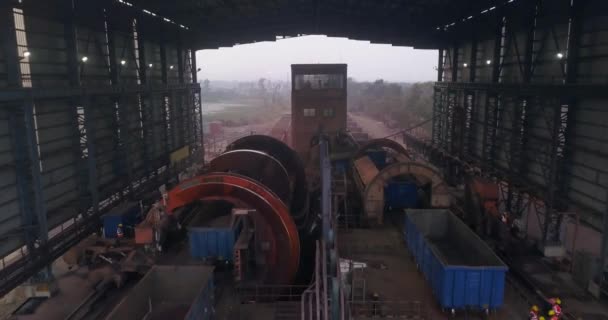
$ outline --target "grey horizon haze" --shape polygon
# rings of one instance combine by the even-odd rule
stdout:
[[[255,81],[261,78],[273,80],[290,80],[290,64],[319,63],[348,63],[348,75],[358,81],[373,81],[379,79],[392,82],[411,82],[436,81],[438,50],[419,50],[408,47],[402,47],[338,38],[315,35],[277,40],[276,42],[263,42],[239,45],[232,47],[197,51],[197,66],[202,69],[198,74],[199,81],[206,79],[220,81]]]

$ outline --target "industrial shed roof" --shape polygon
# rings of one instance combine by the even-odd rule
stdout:
[[[183,29],[194,49],[214,48],[261,41],[273,41],[280,37],[287,37],[312,34],[321,34],[337,37],[343,37],[374,42],[423,48],[438,48],[445,38],[445,31],[456,23],[460,23],[479,16],[491,16],[493,12],[505,5],[517,5],[522,0],[305,0],[178,0],[172,1],[158,0],[76,0],[76,8],[105,6],[115,14],[121,9],[126,10],[138,10]],[[34,7],[47,16],[54,9],[60,16],[66,13],[61,9],[66,0],[30,1],[25,0],[21,5]],[[80,16],[87,10],[78,10]]]

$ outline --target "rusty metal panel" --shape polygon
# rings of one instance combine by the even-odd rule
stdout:
[[[372,180],[377,176],[379,172],[378,169],[371,159],[367,156],[364,156],[354,161],[355,168],[360,177],[364,187],[367,187]]]

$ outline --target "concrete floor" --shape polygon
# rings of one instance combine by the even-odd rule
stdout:
[[[37,307],[34,314],[28,315],[11,316],[12,312],[27,299],[22,297],[10,305],[4,305],[5,310],[2,319],[21,320],[46,320],[63,319],[71,313],[85,297],[92,293],[95,285],[107,276],[113,273],[109,266],[92,270],[85,267],[70,270],[63,260],[59,258],[53,265],[53,272],[55,276],[59,290],[52,298],[45,301]]]
[[[548,295],[552,291],[559,295],[567,297],[568,305],[568,309],[585,319],[597,319],[608,320],[608,304],[604,301],[599,301],[588,297],[587,293],[574,282],[570,274],[561,273],[562,277],[555,279],[554,278],[548,279],[542,273],[533,275],[533,271],[530,274],[539,285],[545,285],[544,289]],[[578,250],[584,250],[592,253],[599,254],[600,241],[600,237],[598,233],[583,226],[580,226],[577,231],[572,223],[567,224],[565,242],[569,251]],[[384,124],[362,114],[349,113],[349,117],[356,122],[357,125],[372,138],[381,138],[400,130],[389,128]],[[519,310],[526,309],[529,307],[521,298],[517,290],[512,285],[508,285],[505,292],[506,298],[506,303]],[[540,228],[534,213],[529,213],[526,225],[527,235],[532,238],[536,238],[540,237]],[[549,290],[550,287],[558,288],[559,290]],[[577,233],[577,240],[573,241],[575,233]],[[402,143],[401,139],[396,139],[397,142]],[[516,317],[512,318],[506,317],[506,319],[517,319]]]
[[[429,286],[414,262],[402,239],[400,232],[394,226],[375,229],[354,229],[339,232],[339,252],[341,257],[365,263],[369,266],[357,271],[357,278],[365,280],[366,297],[371,297],[372,293],[378,293],[381,301],[392,301],[388,305],[388,309],[397,303],[420,302],[428,310],[429,318],[434,320],[449,319],[448,314],[442,311]],[[504,307],[492,314],[489,319],[504,320],[526,320],[528,307],[510,287],[507,287]],[[483,319],[482,315],[474,312],[467,314],[459,312],[456,319]]]

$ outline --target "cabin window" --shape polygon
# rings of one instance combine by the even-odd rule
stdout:
[[[303,115],[306,117],[312,117],[316,116],[316,109],[314,108],[307,108],[303,109]]]
[[[344,89],[344,74],[296,74],[295,77],[295,90],[310,89],[314,90],[325,89]]]
[[[323,109],[323,117],[333,117],[335,115],[334,108],[327,108]]]

